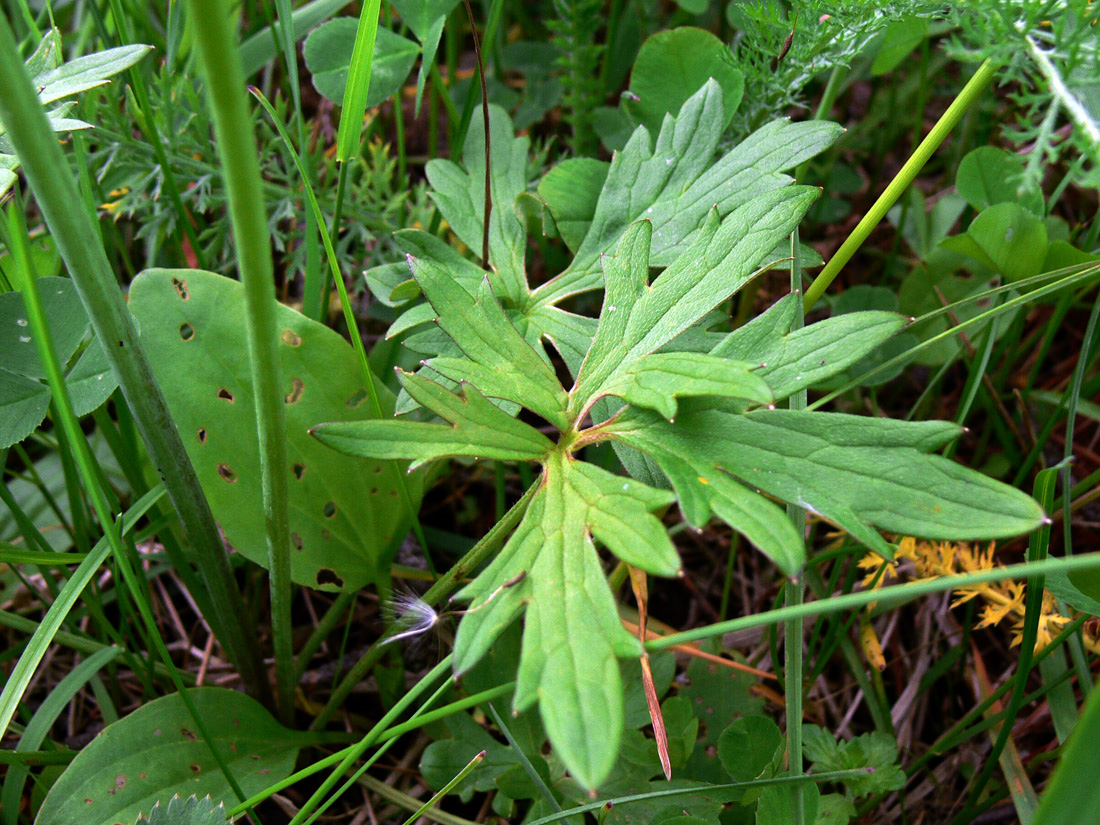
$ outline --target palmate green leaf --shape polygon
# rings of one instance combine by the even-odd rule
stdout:
[[[961,434],[961,428],[949,422],[913,422],[816,412],[761,410],[742,414],[705,410],[681,414],[675,426],[650,413],[629,411],[616,425],[629,445],[648,451],[651,446],[687,458],[704,454],[717,465],[745,483],[807,509],[840,526],[860,542],[890,559],[894,550],[871,525],[893,532],[928,538],[981,539],[1016,535],[1034,530],[1046,516],[1035,501],[1019,491],[928,451],[940,448]]]
[[[470,380],[487,396],[509,400],[524,405],[563,431],[569,426],[565,416],[568,398],[543,352],[541,356],[516,329],[497,301],[487,278],[480,283],[476,299],[443,268],[429,260],[409,258],[413,274],[435,311],[437,324],[462,350],[467,358],[439,357],[427,362],[433,369],[455,381]]]
[[[78,754],[50,790],[35,820],[38,825],[112,825],[130,822],[150,811],[157,802],[166,803],[175,795],[209,795],[218,803],[236,804],[237,800],[179,693],[150,702],[106,728]],[[238,784],[246,794],[254,794],[292,773],[300,747],[318,741],[319,736],[291,731],[280,725],[259,703],[240,692],[222,688],[205,687],[189,689],[190,697]]]
[[[450,424],[431,424],[409,421],[387,420],[365,420],[319,424],[309,431],[322,443],[345,454],[376,459],[412,459],[411,471],[431,460],[444,457],[465,456],[502,460],[541,461],[553,447],[553,443],[539,431],[505,413],[490,402],[473,386],[464,383],[462,397],[420,375],[399,371],[399,378],[403,386],[418,403],[439,415]]]
[[[881,311],[866,311],[846,313],[791,331],[794,314],[801,310],[801,294],[792,293],[779,301],[759,316],[728,335],[710,351],[711,355],[741,360],[760,367],[756,374],[765,380],[778,400],[842,372],[879,347],[907,325],[910,319],[896,313]]]
[[[247,340],[243,320],[243,290],[240,282],[197,270],[146,270],[131,283],[129,307],[140,324],[141,339],[214,514],[237,551],[261,566],[268,564],[259,473],[259,451]],[[281,304],[277,309],[281,371],[286,381],[286,435],[289,458],[289,515],[292,547],[291,574],[296,583],[332,590],[357,589],[388,576],[392,556],[408,528],[409,516],[401,504],[392,471],[379,461],[368,462],[334,453],[308,434],[309,427],[321,421],[352,421],[371,416],[362,374],[351,347],[338,333]],[[392,411],[393,395],[378,379],[374,382],[383,406]],[[420,495],[421,476],[408,479],[414,503]]]
[[[637,128],[624,148],[614,155],[590,224],[569,269],[533,292],[530,302],[533,306],[557,302],[566,296],[600,287],[600,255],[612,249],[629,224],[643,217],[653,224],[652,265],[667,266],[676,259],[713,207],[722,217],[760,193],[787,186],[793,181],[781,171],[792,168],[831,145],[843,131],[838,125],[822,121],[792,122],[781,120],[765,125],[717,161],[712,163],[721,135],[725,116],[721,88],[712,79],[686,102],[676,117],[666,116],[655,143],[643,126]]]
[[[89,324],[87,315],[71,280],[62,277],[49,276],[38,278],[46,317],[59,362],[66,364],[75,352],[87,333]],[[28,377],[45,379],[45,373],[29,328],[22,292],[13,291],[0,294],[0,368]]]
[[[842,780],[851,796],[857,797],[899,789],[905,785],[905,774],[897,764],[898,752],[896,740],[890,735],[880,731],[864,734],[847,741],[837,741],[831,733],[816,725],[806,725],[803,729],[805,757],[813,762],[812,769],[816,772],[840,771],[867,768],[871,769],[865,777],[856,777]]]
[[[490,122],[490,158],[492,206],[489,229],[489,261],[494,271],[488,276],[499,299],[514,305],[521,304],[527,293],[524,258],[526,243],[526,228],[516,216],[513,206],[516,197],[526,190],[526,169],[529,138],[514,136],[512,123],[506,112],[492,104],[489,108]],[[462,153],[463,166],[446,159],[432,159],[426,166],[426,173],[433,190],[431,194],[442,215],[462,242],[477,254],[481,254],[484,219],[485,136],[482,118],[477,116],[471,121]]]
[[[313,85],[320,94],[339,105],[343,103],[344,94],[358,26],[358,17],[338,17],[314,29],[306,39],[303,49],[303,57],[312,76]],[[415,43],[387,29],[379,27],[376,34],[366,106],[371,107],[378,105],[398,91],[407,78],[420,50]]]
[[[549,738],[571,773],[588,788],[595,788],[606,778],[614,764],[623,725],[623,697],[617,657],[638,656],[641,651],[638,641],[623,629],[593,543],[595,537],[627,562],[658,575],[673,575],[679,568],[679,559],[661,523],[650,511],[671,502],[673,496],[555,452],[548,457],[541,487],[522,522],[499,555],[478,578],[458,595],[472,602],[459,627],[455,645],[455,670],[460,673],[473,666],[526,605],[525,627],[514,705],[519,712],[537,703]]]
[[[21,441],[33,432],[44,418],[49,405],[51,394],[49,388],[43,383],[0,368],[0,449],[6,448]]]
[[[421,43],[422,52],[421,67],[418,74],[415,110],[418,114],[426,80],[430,67],[434,64],[435,56],[447,16],[459,0],[392,0],[393,6]]]
[[[626,230],[614,256],[604,258],[605,299],[597,331],[577,381],[571,404],[582,409],[620,382],[635,362],[676,338],[746,283],[775,244],[792,230],[820,192],[810,187],[793,186],[760,194],[720,221],[717,209],[712,209],[690,247],[647,288],[646,282],[650,258],[651,223],[641,220]]]
[[[702,529],[714,514],[745,537],[789,576],[797,575],[805,560],[804,542],[783,510],[768,499],[749,489],[719,468],[707,451],[699,451],[697,445],[684,438],[682,423],[662,429],[658,439],[636,431],[636,416],[627,415],[609,429],[617,440],[653,460],[672,486],[684,517],[691,525]]]
[[[752,371],[755,365],[700,353],[684,352],[667,352],[648,355],[617,371],[601,388],[602,393],[618,397],[629,404],[655,410],[670,421],[675,418],[677,411],[677,398],[688,396],[713,396],[737,398],[760,404],[770,404],[774,400],[770,385]]]

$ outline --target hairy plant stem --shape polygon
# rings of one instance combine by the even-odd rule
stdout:
[[[784,622],[784,690],[786,710],[787,746],[790,777],[801,777],[803,773],[802,738],[803,647],[804,625],[802,616],[793,616]],[[791,235],[790,289],[797,295],[801,288],[801,251],[797,226]],[[786,581],[784,604],[789,607],[797,607],[803,603],[803,578],[801,574]],[[804,798],[801,784],[791,786],[793,825],[805,825]],[[806,510],[798,505],[787,504],[787,515],[805,546]],[[807,402],[807,389],[801,389],[789,398],[789,407],[793,410],[804,410]],[[796,312],[792,322],[792,332],[803,327],[803,314]]]
[[[270,582],[270,596],[279,714],[284,723],[290,723],[293,708],[294,666],[292,645],[290,557],[286,431],[284,401],[282,397],[273,266],[254,135],[246,98],[245,84],[228,4],[222,0],[190,0],[189,4],[215,133],[218,153],[224,172],[230,213],[246,307],[245,318],[258,433],[262,493]]]
[[[820,273],[806,292],[804,305],[807,312],[811,309],[874,229],[885,217],[888,211],[908,188],[923,167],[958,123],[963,115],[991,83],[998,66],[987,58],[981,65],[896,175]]]
[[[160,479],[190,541],[197,567],[216,611],[207,618],[238,672],[248,693],[271,706],[270,687],[250,630],[251,622],[231,571],[225,547],[165,401],[139,342],[136,329],[108,261],[98,231],[85,211],[74,181],[24,66],[5,15],[0,14],[0,118],[21,160],[23,171],[111,367]]]

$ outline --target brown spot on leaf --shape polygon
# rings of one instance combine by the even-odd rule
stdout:
[[[179,329],[180,338],[185,341],[189,341],[193,339],[195,334],[194,328],[189,323],[182,323]]]
[[[304,390],[304,383],[300,378],[296,377],[292,379],[290,391],[284,396],[285,403],[290,404],[296,403],[301,397]]]
[[[204,428],[199,428],[197,432],[197,438],[200,444],[204,444],[206,442],[207,432]]]
[[[185,727],[181,727],[180,730],[181,735],[186,739],[190,741],[196,741],[197,737],[195,733]]]
[[[350,408],[354,408],[359,406],[367,396],[366,390],[360,389],[347,400],[346,405]]]
[[[323,515],[327,518],[334,518],[336,514],[337,510],[335,503],[330,500],[325,503],[323,507]]]
[[[305,466],[300,463],[296,463],[292,465],[292,471],[296,479],[300,480],[303,478],[305,471]]]
[[[290,535],[290,539],[292,543],[296,550],[301,551],[303,548],[303,541],[300,535],[293,531]]]
[[[287,329],[282,332],[281,339],[287,345],[295,347],[300,346],[301,342],[301,338],[293,330]]]
[[[237,474],[226,464],[220,462],[217,466],[217,472],[221,478],[230,483],[236,483],[237,479]]]
[[[171,280],[172,285],[181,300],[189,300],[189,293],[186,281],[173,277]]]
[[[344,583],[343,579],[332,570],[328,568],[320,568],[316,575],[316,579],[319,585],[334,585],[338,587],[342,587]]]
[[[218,390],[217,394],[217,398],[229,401],[231,403],[235,401],[234,393],[223,387]]]

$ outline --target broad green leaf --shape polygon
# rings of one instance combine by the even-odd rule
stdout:
[[[764,193],[741,206],[719,222],[718,211],[713,209],[688,250],[661,274],[648,289],[644,284],[649,263],[649,225],[643,221],[624,235],[614,258],[605,257],[606,296],[599,323],[607,332],[598,330],[577,384],[574,406],[587,404],[637,360],[657,350],[689,328],[746,283],[757,270],[762,258],[794,227],[819,193],[808,187],[789,187]]]
[[[553,345],[567,365],[571,375],[577,375],[585,356],[588,351],[597,327],[596,319],[571,313],[551,305],[544,305],[535,308],[527,317],[530,325],[540,331],[543,337]]]
[[[105,403],[118,385],[116,377],[97,339],[93,338],[85,350],[80,356],[66,377],[66,384],[72,405],[77,416],[88,415]]]
[[[0,368],[0,449],[6,448],[21,441],[32,433],[43,420],[50,402],[51,394],[49,388],[43,383]]]
[[[1053,775],[1047,786],[1033,820],[1033,825],[1091,825],[1100,806],[1100,784],[1096,780],[1095,767],[1100,758],[1100,690],[1093,690],[1086,701],[1072,734],[1066,744]]]
[[[812,823],[816,822],[820,793],[815,781],[806,781],[794,789],[789,786],[770,785],[763,789],[757,802],[756,825],[788,825],[795,821],[794,810],[794,793],[801,793],[804,821]]]
[[[1047,229],[1042,221],[1017,203],[1000,203],[983,210],[971,223],[966,233],[950,237],[941,242],[941,247],[970,256],[986,267],[1002,274],[1010,281],[1017,281],[1040,274],[1047,252]]]
[[[1100,577],[1092,570],[1073,573],[1068,575],[1063,573],[1049,574],[1045,577],[1044,586],[1051,593],[1077,610],[1095,616],[1100,616]]]
[[[723,111],[722,130],[728,125],[741,100],[745,80],[728,46],[712,33],[699,28],[687,26],[659,32],[649,37],[642,45],[632,71],[629,88],[634,97],[625,99],[625,109],[652,134],[658,133],[667,114],[675,115],[692,95],[711,79],[718,83],[722,92]]]
[[[856,363],[892,337],[910,321],[903,316],[893,312],[871,311],[845,313],[790,332],[793,314],[801,305],[801,295],[791,293],[758,317],[731,333],[711,351],[712,355],[748,362],[759,367],[755,374],[764,379],[774,392],[776,399],[781,399],[839,373]]]
[[[783,119],[763,126],[717,161],[712,162],[721,137],[724,112],[721,87],[710,80],[682,106],[678,115],[665,121],[655,143],[643,126],[637,128],[624,148],[614,155],[588,231],[569,269],[533,292],[533,304],[555,303],[566,296],[600,287],[600,256],[613,248],[628,225],[643,217],[653,224],[652,266],[667,266],[674,261],[714,207],[722,217],[764,191],[787,186],[792,180],[779,172],[793,167],[831,145],[842,131],[839,125],[818,121],[792,123]]]
[[[258,71],[266,64],[277,56],[279,50],[276,38],[271,27],[265,26],[240,44],[239,50],[243,71],[246,78]],[[306,36],[308,32],[320,23],[338,12],[347,4],[339,0],[311,0],[294,9],[291,15],[292,36],[295,42]]]
[[[555,749],[572,774],[587,788],[597,787],[613,768],[623,724],[623,699],[617,656],[639,656],[641,646],[622,627],[593,543],[594,536],[627,562],[654,573],[671,576],[679,569],[679,560],[660,521],[649,512],[672,501],[671,495],[554,452],[547,458],[542,485],[523,521],[499,555],[480,576],[458,595],[472,604],[461,621],[455,643],[455,669],[460,673],[472,667],[526,604],[524,635],[514,705],[520,712],[538,702],[543,723]]]
[[[225,825],[229,822],[224,803],[216,804],[209,796],[201,798],[193,795],[185,799],[175,796],[164,805],[159,800],[148,815],[139,816],[137,825],[145,823],[152,825]]]
[[[970,151],[961,161],[956,176],[956,189],[975,210],[980,211],[999,203],[1018,203],[1030,212],[1041,217],[1045,211],[1041,192],[1024,185],[1025,157],[995,147],[983,146]]]
[[[490,105],[490,159],[492,208],[489,224],[489,262],[494,270],[489,276],[498,298],[511,305],[520,305],[527,292],[525,269],[526,229],[514,212],[513,204],[518,195],[526,191],[526,169],[529,138],[514,137],[512,121],[500,106]],[[440,158],[429,161],[425,170],[432,187],[432,199],[459,239],[477,255],[481,255],[485,209],[485,137],[482,117],[475,117],[471,122],[462,151],[462,165]]]
[[[875,56],[871,68],[872,75],[877,77],[892,71],[928,36],[929,24],[925,18],[913,17],[897,20],[886,27],[882,35],[882,45]]]
[[[899,789],[904,786],[906,779],[905,774],[897,764],[898,758],[897,744],[893,737],[881,731],[876,731],[858,736],[848,741],[837,741],[831,733],[816,725],[804,725],[803,730],[805,758],[813,762],[812,768],[814,772],[842,771],[863,768],[872,769],[865,775],[841,780],[852,796],[857,797]]]
[[[467,359],[440,357],[428,362],[432,368],[455,381],[470,380],[487,396],[514,401],[532,410],[563,431],[569,425],[563,415],[569,400],[547,359],[533,348],[516,329],[498,302],[486,277],[479,286],[476,300],[440,266],[426,259],[410,259],[414,276],[436,313],[438,326],[461,348]]]
[[[139,322],[141,338],[215,516],[236,550],[263,567],[267,562],[259,468],[259,454],[241,285],[227,278],[195,270],[148,270],[135,279],[130,289],[130,307]],[[391,471],[383,462],[368,462],[335,453],[310,436],[307,429],[320,421],[355,421],[371,416],[359,366],[349,345],[338,333],[284,306],[277,307],[281,372],[286,381],[286,418],[289,461],[291,572],[294,582],[327,589],[356,589],[387,576],[392,554],[405,533],[409,522]],[[384,409],[392,410],[393,395],[375,378]],[[409,483],[415,501],[419,495],[419,475]]]
[[[158,801],[166,803],[175,795],[209,795],[218,803],[236,804],[236,798],[179,694],[172,694],[149,703],[107,727],[77,755],[51,789],[36,818],[37,825],[113,825],[120,822],[133,822],[140,814],[149,812]],[[279,725],[259,703],[240,692],[221,688],[189,688],[189,695],[217,747],[245,794],[254,794],[292,773],[299,749],[317,737],[291,731]]]
[[[152,50],[152,46],[136,44],[118,47],[76,58],[33,78],[41,101],[44,104],[103,85],[113,76],[134,65]]]
[[[338,105],[342,104],[358,26],[358,19],[353,17],[340,17],[325,23],[312,31],[306,39],[303,50],[306,65],[312,76],[313,84],[319,93]],[[377,106],[397,92],[405,81],[420,51],[416,43],[379,26],[375,40],[369,88],[366,104],[368,108]]]
[[[48,276],[38,279],[46,319],[58,358],[62,365],[68,362],[87,333],[88,319],[71,280],[62,277]],[[32,337],[21,291],[13,291],[0,294],[0,368],[31,378],[45,378],[45,372]]]
[[[441,35],[448,15],[459,0],[393,0],[393,5],[421,43],[422,56],[420,69],[418,74],[415,104],[415,112],[419,111],[426,79],[433,64]]]
[[[546,174],[538,184],[538,193],[550,211],[563,240],[574,254],[587,233],[608,173],[609,163],[591,158],[570,158],[558,164]]]
[[[632,432],[628,417],[624,431],[615,433],[620,441],[652,458],[673,487],[682,512],[689,523],[698,528],[704,527],[713,513],[744,536],[763,553],[775,562],[786,575],[795,575],[802,568],[805,558],[804,542],[784,512],[772,502],[746,487],[720,469],[696,443],[684,438],[680,429],[671,426],[642,433]]]
[[[612,378],[602,386],[601,391],[620,398],[630,404],[655,410],[671,422],[677,413],[677,398],[689,396],[711,396],[736,398],[759,404],[770,404],[774,400],[769,384],[753,371],[754,365],[702,353],[682,352],[667,352],[648,355],[615,372]]]
[[[854,538],[888,558],[893,550],[871,525],[897,533],[932,538],[979,539],[1016,535],[1035,529],[1045,516],[1034,500],[1015,489],[926,451],[941,448],[961,431],[949,422],[906,422],[838,414],[781,410],[763,410],[742,414],[713,411],[682,413],[675,426],[652,414],[640,412],[622,416],[616,427],[628,444],[645,450],[651,443],[659,449],[674,439],[677,455],[704,455],[745,483],[816,513],[849,532]]]
[[[553,448],[553,443],[539,431],[505,413],[491,403],[473,386],[464,383],[462,397],[418,374],[399,372],[401,383],[415,400],[451,423],[441,424],[391,420],[363,420],[317,424],[310,431],[320,442],[344,454],[377,459],[410,459],[412,470],[433,459],[452,456],[467,456],[502,460],[539,461]]]
[[[750,715],[733,721],[721,734],[718,741],[718,756],[724,768],[735,781],[748,781],[759,777],[772,766],[777,752],[784,746],[783,736],[777,725],[768,716]]]

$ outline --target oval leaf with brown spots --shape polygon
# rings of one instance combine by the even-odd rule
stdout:
[[[105,728],[80,752],[49,791],[36,820],[37,825],[106,825],[135,821],[140,813],[148,813],[158,801],[165,806],[174,795],[206,797],[231,809],[238,801],[180,695],[175,694],[153,701]],[[189,695],[231,773],[246,795],[254,794],[292,773],[299,749],[319,737],[285,729],[258,702],[239,692],[221,688],[190,688]]]
[[[307,433],[318,422],[343,422],[374,418],[352,347],[338,333],[285,306],[278,307],[279,348],[286,414],[290,505],[291,572],[294,582],[325,590],[358,589],[387,575],[389,563],[411,522],[388,462],[346,456],[327,448]],[[129,306],[140,324],[141,338],[212,509],[235,550],[264,567],[267,563],[259,457],[242,288],[238,282],[207,272],[192,270],[146,270],[132,283]],[[385,415],[393,414],[393,395],[376,380]],[[420,499],[420,474],[407,477],[414,503]]]

